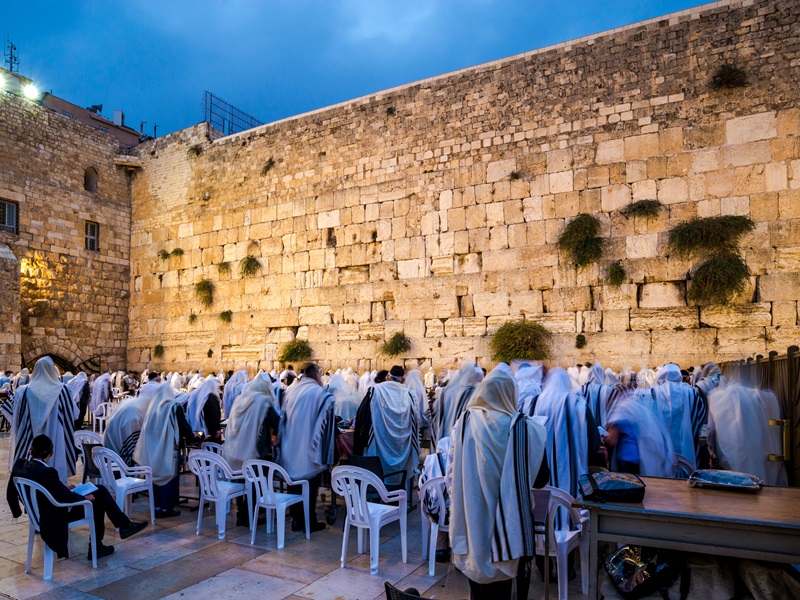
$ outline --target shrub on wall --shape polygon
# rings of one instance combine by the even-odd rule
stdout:
[[[712,77],[710,84],[711,88],[717,90],[724,89],[728,89],[746,86],[748,82],[746,73],[740,68],[730,64],[726,64],[721,66],[717,69]]]
[[[296,339],[284,345],[278,358],[281,363],[298,362],[310,359],[313,354],[313,350],[308,341]]]
[[[242,259],[239,270],[241,277],[248,277],[256,274],[256,273],[261,267],[261,263],[255,256],[248,255]]]
[[[229,273],[230,271],[230,266],[228,262],[222,262],[217,265],[218,273],[221,275],[225,273]]]
[[[397,356],[408,352],[411,348],[411,339],[402,332],[397,332],[383,343],[379,351],[383,355],[391,357]]]
[[[197,314],[193,313],[190,313],[188,320],[190,324],[194,324],[196,322],[197,318]]]
[[[232,321],[232,316],[233,314],[231,310],[225,310],[227,311],[223,311],[219,314],[219,318],[222,322],[227,323],[231,323]]]
[[[685,257],[710,253],[732,252],[737,250],[740,238],[745,234],[753,230],[755,225],[749,217],[728,215],[714,217],[696,218],[678,224],[669,233],[669,248],[679,255]]]
[[[724,252],[712,256],[698,266],[692,275],[691,283],[687,293],[687,298],[689,302],[702,305],[727,304],[734,298],[745,290],[750,276],[749,270],[745,262],[737,252]]]
[[[177,257],[184,255],[184,250],[181,248],[175,248],[171,251],[170,256]]]
[[[587,345],[587,341],[585,335],[583,334],[578,334],[576,337],[576,341],[575,346],[577,349],[581,349],[585,347]]]
[[[559,249],[567,253],[571,260],[578,268],[582,268],[596,261],[601,257],[603,248],[603,239],[599,237],[600,223],[598,219],[592,215],[582,213],[570,222],[561,233],[557,244]]]
[[[627,206],[621,210],[621,214],[627,218],[634,216],[650,219],[651,218],[657,218],[661,210],[664,206],[660,201],[652,199],[646,199],[637,201]]]
[[[614,263],[609,268],[606,282],[613,287],[620,287],[626,280],[627,274],[621,263]]]
[[[159,251],[158,255],[162,260],[166,260],[170,258],[171,254],[167,250],[163,249]]]
[[[263,176],[267,175],[270,170],[274,167],[275,163],[274,157],[270,157],[266,162],[262,168],[261,173],[262,177]]]
[[[195,295],[202,305],[207,308],[213,304],[214,298],[214,284],[210,280],[203,278],[195,284]]]
[[[165,350],[163,345],[159,343],[153,349],[153,357],[156,358],[162,358]]]
[[[521,320],[507,322],[502,325],[494,335],[490,343],[490,348],[493,362],[511,361],[516,359],[531,360],[543,360],[549,357],[552,333],[540,323]]]

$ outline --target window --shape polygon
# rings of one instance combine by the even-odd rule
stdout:
[[[15,202],[0,199],[0,231],[15,234],[19,233],[18,225],[19,205]]]
[[[99,223],[87,220],[85,224],[85,249],[92,251],[99,251]]]
[[[97,170],[92,167],[85,168],[84,177],[84,190],[95,193],[97,192],[98,179],[98,175]]]
[[[72,113],[66,111],[62,111],[62,115],[70,119],[74,118],[73,117]]]

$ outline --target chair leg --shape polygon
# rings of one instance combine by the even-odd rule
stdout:
[[[589,583],[589,549],[588,526],[587,529],[583,530],[579,548],[581,571],[581,578],[582,592],[584,595],[588,595]]]
[[[278,503],[276,506],[277,524],[276,522],[277,536],[277,549],[283,549],[285,537],[286,511],[286,505],[282,503]]]
[[[305,523],[306,539],[310,539],[310,503],[308,495],[303,496],[304,515]]]
[[[401,505],[400,512],[400,519],[401,541],[402,559],[403,563],[407,563],[407,512]]]
[[[424,511],[420,510],[421,521],[422,539],[422,559],[425,560],[428,558],[428,549],[429,541],[431,533],[431,522],[426,515]]]
[[[93,569],[97,569],[97,543],[96,532],[93,520],[90,520],[89,524],[90,530],[90,543],[93,551],[92,554],[92,563]]]
[[[215,506],[215,514],[218,533],[218,539],[223,540],[225,539],[226,531],[226,520],[227,514],[226,509],[227,501],[220,499],[214,502]]]
[[[369,532],[370,550],[370,572],[373,576],[378,574],[380,537],[380,526],[377,524],[370,524]],[[401,530],[401,536],[404,536],[404,532]],[[404,563],[406,561],[404,555]]]
[[[567,600],[568,596],[568,559],[567,544],[560,544],[556,546],[557,572],[558,588],[559,600]]]
[[[429,522],[430,526],[429,535],[429,546],[428,550],[429,558],[429,576],[432,577],[435,575],[435,564],[436,548],[438,537],[438,523],[433,522]]]
[[[274,533],[274,513],[272,508],[265,508],[266,518],[266,530],[267,534]]]
[[[54,553],[45,543],[44,552],[44,577],[43,577],[45,581],[51,581],[52,577],[54,558]]]
[[[151,520],[151,525],[155,525],[156,518],[155,520],[154,496],[153,485],[151,480],[149,484],[148,493],[149,497],[149,501]]]
[[[358,545],[357,549],[359,554],[363,554],[365,550],[366,534],[366,530],[363,528],[357,528],[357,537]]]
[[[350,529],[350,522],[349,517],[346,517],[345,522],[344,520],[343,535],[342,552],[340,562],[340,567],[344,569],[346,560],[348,548],[349,535]]]
[[[248,508],[250,524],[251,534],[251,545],[253,545],[255,541],[259,509],[260,508],[257,504],[254,511],[252,506],[248,500]]]
[[[31,567],[33,547],[35,538],[35,531],[32,525],[30,525],[29,530],[28,545],[26,563],[26,568],[25,573],[31,573]]]
[[[198,517],[197,520],[196,534],[199,535],[200,533],[201,524],[203,516],[204,508],[204,497],[201,491],[199,499]]]

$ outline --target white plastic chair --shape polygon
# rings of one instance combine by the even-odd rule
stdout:
[[[119,404],[112,402],[103,402],[95,410],[93,416],[93,431],[98,431],[98,433],[103,434],[108,420],[110,419],[119,407]]]
[[[399,520],[400,524],[402,556],[403,563],[407,563],[407,499],[405,490],[388,492],[383,482],[373,473],[364,469],[347,465],[334,467],[331,475],[333,491],[345,498],[347,513],[344,526],[341,560],[341,568],[345,567],[349,538],[350,527],[355,526],[358,530],[358,552],[363,554],[366,531],[369,530],[370,546],[370,572],[374,575],[378,573],[378,563],[380,540],[380,529],[385,525]],[[368,487],[375,488],[383,502],[398,502],[398,506],[391,506],[367,502]]]
[[[14,477],[13,482],[24,505],[29,518],[29,532],[25,573],[30,573],[35,534],[40,528],[39,522],[40,518],[39,505],[42,496],[55,507],[68,508],[82,506],[84,510],[84,518],[67,524],[70,529],[87,524],[90,528],[90,540],[92,551],[92,567],[97,570],[97,551],[96,536],[93,517],[93,509],[91,501],[87,500],[71,503],[58,503],[43,486],[31,480],[19,477]],[[44,581],[51,581],[55,553],[44,543]]]
[[[215,503],[215,513],[219,539],[225,540],[227,505],[233,498],[245,496],[245,483],[235,483],[228,480],[242,476],[232,471],[223,457],[206,450],[193,450],[189,455],[188,461],[190,470],[198,477],[200,488],[199,506],[196,532],[199,536],[202,520],[204,503],[207,501]]]
[[[439,531],[448,532],[450,526],[445,524],[447,513],[445,501],[441,493],[445,483],[445,477],[441,476],[426,480],[419,489],[420,506],[424,505],[426,493],[430,494],[434,502],[438,500],[440,509],[436,520],[428,516],[424,511],[420,509],[422,521],[422,549],[423,559],[429,558],[429,576],[433,577],[435,573],[435,558],[437,539]]]
[[[557,573],[559,596],[559,600],[567,600],[568,594],[568,556],[575,548],[579,549],[581,565],[581,585],[583,594],[587,596],[589,585],[589,511],[573,508],[572,504],[574,500],[569,493],[551,486],[545,486],[544,489],[550,492],[550,498],[548,518],[549,544],[549,556],[555,556],[557,561]],[[563,529],[559,530],[555,529],[555,518],[560,507],[566,512],[576,529],[572,530]],[[543,536],[537,534],[537,554],[544,555]]]
[[[293,481],[285,470],[275,463],[263,460],[248,460],[243,463],[242,468],[247,483],[248,507],[251,531],[251,545],[255,542],[259,509],[263,507],[266,511],[266,532],[271,534],[273,523],[273,510],[277,516],[277,548],[281,550],[284,546],[286,515],[286,510],[289,506],[302,502],[304,510],[306,539],[310,539],[309,490],[309,482],[305,480]],[[276,473],[290,486],[301,485],[301,494],[291,494],[274,491]]]
[[[114,498],[119,508],[129,516],[132,512],[131,502],[133,494],[144,491],[148,492],[151,518],[151,523],[155,525],[155,515],[152,470],[151,466],[128,467],[119,455],[109,449],[95,446],[92,450],[92,459],[101,475],[104,484]],[[115,472],[119,472],[120,476],[115,479]]]
[[[201,447],[202,450],[206,450],[211,452],[222,457],[223,453],[223,445],[212,442],[202,442]]]
[[[86,430],[76,430],[73,434],[74,443],[76,447],[78,457],[83,460],[83,443],[92,444],[103,444],[103,436],[95,432]]]

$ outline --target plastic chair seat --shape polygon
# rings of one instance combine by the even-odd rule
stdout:
[[[229,501],[235,498],[244,496],[246,492],[244,483],[236,483],[229,480],[235,477],[241,477],[241,474],[235,474],[223,457],[207,450],[193,450],[189,455],[189,468],[198,478],[200,489],[199,506],[196,532],[199,536],[203,514],[203,506],[206,501],[214,503],[216,521],[219,539],[225,540],[227,508]]]
[[[125,464],[121,457],[111,450],[103,447],[94,447],[91,451],[93,461],[103,480],[104,484],[114,498],[119,508],[130,516],[131,510],[131,500],[134,493],[145,491],[148,492],[151,517],[151,523],[155,525],[155,514],[152,470],[150,466],[129,467]],[[115,477],[115,473],[119,473],[119,478]]]

